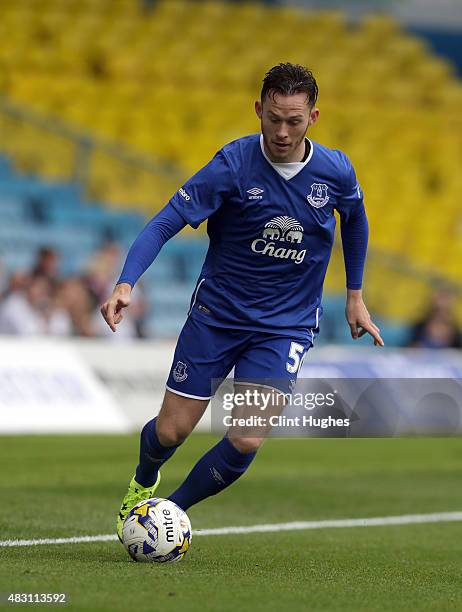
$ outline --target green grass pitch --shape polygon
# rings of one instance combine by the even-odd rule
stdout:
[[[118,542],[54,545],[0,549],[0,592],[66,592],[69,596],[69,609],[120,611],[153,610],[296,610],[357,611],[462,610],[462,523],[439,523],[431,524],[330,529],[256,534],[195,537],[189,554],[178,565],[164,566],[132,563]],[[235,525],[455,511],[462,510],[461,467],[462,439],[268,440],[248,473],[235,486],[189,510],[193,529]],[[115,514],[136,462],[138,436],[53,436],[47,437],[0,437],[0,540],[65,537],[114,533]],[[214,439],[204,434],[191,437],[163,469],[159,496],[167,496]]]

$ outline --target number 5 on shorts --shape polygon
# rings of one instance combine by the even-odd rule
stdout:
[[[304,346],[300,344],[295,342],[291,342],[288,356],[289,360],[293,360],[293,362],[287,361],[286,366],[287,371],[292,374],[297,373],[303,362],[303,358]]]

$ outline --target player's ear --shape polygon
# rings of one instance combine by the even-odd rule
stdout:
[[[258,101],[255,101],[255,111],[259,119],[263,118],[262,117],[262,104],[260,100],[256,100]]]
[[[313,107],[310,112],[309,122],[308,125],[312,125],[315,124],[318,119],[319,115],[319,111],[320,112],[318,108]]]

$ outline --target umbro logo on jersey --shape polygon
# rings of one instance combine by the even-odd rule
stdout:
[[[264,190],[257,187],[250,188],[252,189],[247,190],[247,193],[251,195],[248,196],[248,199],[262,199],[263,196],[259,195],[261,194],[265,191]]]
[[[189,195],[184,189],[185,188],[180,188],[178,191],[181,196],[187,201],[190,201],[191,197]]]

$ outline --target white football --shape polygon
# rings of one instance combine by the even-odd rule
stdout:
[[[150,498],[139,503],[130,510],[124,522],[122,532],[122,541],[132,559],[138,562],[146,562],[169,563],[176,562],[183,558],[190,546],[192,537],[190,520],[185,512],[178,506],[169,500],[161,498]]]

